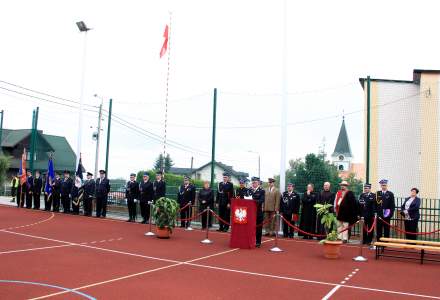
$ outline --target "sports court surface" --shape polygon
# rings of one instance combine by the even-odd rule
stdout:
[[[254,299],[440,299],[440,264],[431,262],[421,265],[416,261],[399,260],[387,258],[375,261],[373,251],[365,250],[364,254],[370,261],[363,263],[352,262],[352,258],[358,254],[358,247],[354,245],[343,246],[341,260],[323,259],[321,246],[316,241],[286,240],[280,239],[278,244],[285,252],[275,253],[267,251],[273,246],[274,240],[266,239],[260,249],[250,250],[230,249],[228,243],[230,234],[211,232],[209,238],[215,242],[207,246],[199,242],[206,236],[201,230],[187,231],[175,229],[171,239],[165,240],[143,236],[148,228],[144,225],[107,219],[100,219],[0,206],[0,299]]]

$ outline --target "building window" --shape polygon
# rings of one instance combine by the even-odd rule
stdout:
[[[29,162],[30,158],[30,152],[26,152],[26,160],[28,160]],[[34,156],[34,161],[38,160],[37,159],[37,154],[35,151]]]
[[[202,174],[198,173],[196,175],[197,180],[201,180],[201,175]]]
[[[344,166],[343,165],[339,165],[338,169],[340,170],[338,171],[344,171]]]

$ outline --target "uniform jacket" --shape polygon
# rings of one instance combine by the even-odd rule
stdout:
[[[94,197],[95,193],[95,191],[96,185],[94,180],[92,179],[88,180],[87,179],[84,183],[84,198],[90,198]]]
[[[129,199],[138,199],[139,197],[139,186],[138,182],[134,180],[135,181],[128,181],[126,185],[126,198]]]
[[[107,196],[110,191],[110,184],[108,179],[107,178],[107,177],[102,178],[104,179],[98,178],[96,180],[96,184],[95,191],[96,197],[107,197]]]
[[[206,189],[204,188],[199,191],[198,198],[199,205],[202,210],[208,207],[213,208],[214,202],[214,193],[211,188]]]
[[[379,217],[383,217],[384,215],[384,210],[389,208],[390,212],[389,218],[390,216],[391,218],[394,214],[395,208],[395,201],[394,194],[390,191],[387,190],[384,194],[381,190],[376,193],[376,211]]]
[[[240,187],[236,189],[236,194],[235,192],[236,197],[238,197],[242,199],[244,199],[245,196],[249,196],[249,189],[245,187],[241,188]]]
[[[182,207],[189,203],[191,201],[192,205],[193,204],[195,203],[195,199],[196,191],[195,186],[191,184],[186,185],[188,186],[182,185],[179,187],[178,198],[178,202],[181,206]]]
[[[166,183],[164,180],[160,180],[160,181],[155,180],[153,184],[154,198],[154,200],[156,200],[160,198],[165,197],[166,193]]]
[[[58,197],[60,196],[61,186],[61,179],[58,179],[56,177],[52,183],[52,193],[54,196],[58,196]]]
[[[300,195],[294,191],[293,190],[290,194],[288,191],[285,191],[282,196],[280,203],[280,213],[287,214],[299,214],[300,200]]]
[[[418,221],[420,217],[419,208],[420,210],[421,199],[418,197],[416,197],[411,204],[408,210],[408,213],[411,220],[416,220]],[[406,202],[411,198],[409,197],[405,199],[405,200],[401,207],[401,208],[402,213],[405,209]]]
[[[73,181],[70,177],[66,179],[62,179],[61,184],[61,188],[60,190],[61,196],[68,196],[71,194],[73,183]]]
[[[280,193],[276,187],[271,188],[273,189],[267,188],[265,191],[265,198],[264,211],[268,211],[271,212],[275,211],[279,211],[280,203]]]
[[[376,202],[376,196],[375,194],[370,192],[371,193],[362,193],[359,198],[359,215],[362,217],[366,218],[370,218],[374,217]]]
[[[143,181],[139,184],[140,196],[140,200],[144,202],[152,201],[154,197],[153,183],[149,180],[147,182]]]
[[[42,189],[43,185],[43,182],[41,177],[37,178],[34,179],[33,189],[33,193],[37,194],[41,194]]]
[[[249,195],[253,197],[251,198],[256,201],[257,207],[257,216],[260,215],[260,216],[263,215],[263,211],[265,200],[265,190],[260,187],[259,187],[256,189],[250,188],[249,191]]]
[[[223,183],[225,182],[220,182],[218,186],[217,196],[216,199],[218,204],[222,206],[227,206],[225,205],[230,204],[231,198],[234,197],[234,191],[233,186],[231,182]]]
[[[30,177],[27,177],[26,184],[26,192],[32,192],[33,190],[33,188],[34,180],[32,176],[28,176]]]

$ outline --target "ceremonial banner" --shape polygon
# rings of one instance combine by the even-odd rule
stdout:
[[[234,198],[231,201],[232,228],[231,230],[230,247],[232,248],[251,249],[255,248],[256,240],[256,202],[253,200],[249,200]]]

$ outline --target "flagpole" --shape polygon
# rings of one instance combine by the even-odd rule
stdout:
[[[163,156],[161,170],[164,174],[165,172],[165,161],[166,155],[167,133],[167,125],[168,109],[169,87],[170,65],[171,43],[172,14],[170,10],[169,15],[168,37],[168,46],[167,65],[166,86],[165,106],[164,127],[163,151]]]
[[[279,188],[281,193],[285,191],[285,186],[286,180],[285,176],[286,170],[286,151],[287,145],[286,141],[287,137],[287,111],[288,107],[287,98],[287,0],[283,0],[283,29],[282,62],[282,96],[281,119],[281,148],[280,171],[280,184]]]

